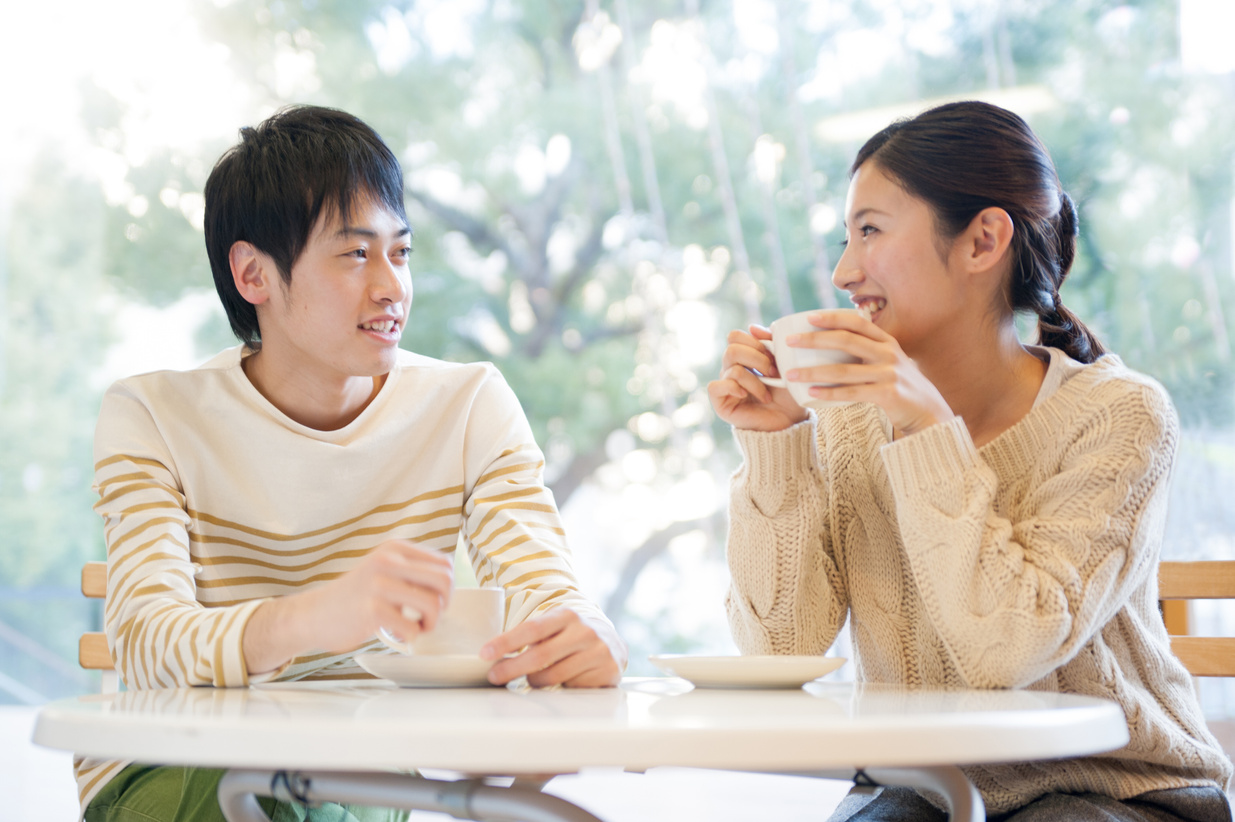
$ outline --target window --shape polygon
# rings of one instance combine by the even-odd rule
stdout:
[[[0,456],[0,701],[34,701],[90,688],[73,661],[76,635],[100,618],[75,592],[80,562],[104,556],[100,525],[92,513],[90,438],[100,393],[111,379],[145,369],[191,366],[232,341],[215,300],[200,236],[205,175],[239,128],[292,101],[345,107],[373,124],[399,153],[407,173],[416,298],[406,346],[436,357],[497,362],[532,417],[587,591],[605,606],[631,644],[631,673],[650,673],[649,652],[733,650],[723,615],[726,482],[738,459],[729,432],[714,419],[705,395],[728,329],[840,299],[827,280],[837,254],[847,166],[860,142],[894,118],[946,98],[981,97],[1022,112],[1045,139],[1080,210],[1084,242],[1063,297],[1131,366],[1159,378],[1174,395],[1184,426],[1165,552],[1174,559],[1235,556],[1235,374],[1231,337],[1235,61],[1219,36],[1235,22],[1225,0],[946,2],[736,0],[707,4],[628,0],[567,4],[441,0],[411,3],[220,0],[128,0],[121,6],[78,2],[7,10],[0,31],[0,68],[28,80],[0,88],[8,117],[0,134],[0,425],[6,445]],[[58,47],[51,61],[32,32],[55,30]]]

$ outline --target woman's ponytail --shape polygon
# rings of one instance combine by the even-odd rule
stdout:
[[[1060,208],[1052,223],[1053,231],[1045,232],[1053,235],[1054,253],[1049,256],[1043,254],[1042,264],[1021,273],[1029,282],[1031,290],[1036,286],[1040,293],[1046,293],[1047,299],[1025,301],[1018,305],[1014,294],[1013,307],[1034,310],[1038,317],[1037,327],[1039,344],[1060,349],[1073,359],[1085,363],[1093,362],[1106,352],[1100,341],[1075,314],[1064,306],[1059,294],[1059,289],[1070,270],[1075,255],[1078,219],[1073,201],[1065,192],[1059,190]]]

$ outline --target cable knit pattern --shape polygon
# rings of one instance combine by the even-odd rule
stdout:
[[[1035,349],[1051,361],[1042,391],[1026,417],[979,450],[960,419],[893,441],[890,423],[880,409],[868,403],[826,408],[808,421],[777,433],[734,432],[746,459],[733,480],[728,552],[732,583],[726,602],[734,638],[745,654],[823,654],[850,616],[856,675],[862,681],[903,683],[916,688],[1025,688],[1097,696],[1117,701],[1128,719],[1131,741],[1123,750],[1084,759],[966,768],[993,814],[1012,810],[1047,792],[1095,791],[1123,799],[1151,790],[1198,785],[1227,786],[1233,767],[1206,728],[1189,675],[1172,655],[1158,609],[1156,572],[1178,430],[1177,416],[1163,387],[1109,355],[1084,366],[1055,349]]]

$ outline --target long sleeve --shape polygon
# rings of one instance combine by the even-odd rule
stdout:
[[[889,420],[877,407],[860,404],[828,409],[819,415],[813,453],[798,433],[738,436],[747,459],[734,484],[730,566],[734,576],[728,611],[742,650],[798,653],[815,647],[776,638],[806,636],[791,610],[795,606],[813,618],[841,619],[847,602],[857,679],[920,688],[1021,688],[1082,694],[1115,701],[1128,719],[1129,745],[1108,754],[1049,763],[1013,763],[965,768],[992,814],[1008,812],[1047,792],[1099,792],[1122,799],[1152,790],[1199,785],[1227,786],[1233,767],[1207,730],[1188,673],[1173,655],[1157,606],[1156,567],[1164,523],[1171,467],[1177,445],[1179,423],[1164,388],[1109,355],[1082,365],[1055,349],[1036,349],[1051,359],[1046,381],[1028,415],[979,449],[960,420],[893,441]],[[822,574],[802,556],[818,555]]]
[[[208,609],[196,601],[195,566],[190,555],[189,531],[191,520],[174,462],[148,410],[121,386],[115,386],[105,395],[96,431],[95,458],[95,489],[100,497],[94,508],[103,518],[108,554],[108,588],[104,618],[109,647],[123,679],[130,689],[200,685],[245,686],[249,681],[242,650],[243,628],[261,600]]]
[[[468,554],[480,585],[496,585],[507,589],[507,628],[552,607],[566,606],[588,616],[606,620],[602,611],[582,594],[572,571],[565,534],[552,493],[543,483],[544,459],[516,397],[498,371],[490,368],[490,375],[478,390],[469,416],[463,455],[466,475],[475,478],[465,490],[464,531]]]
[[[897,521],[909,564],[927,615],[970,687],[1020,687],[1040,679],[1075,657],[1154,574],[1165,516],[1169,474],[1178,438],[1178,426],[1168,401],[1160,391],[1146,385],[1130,391],[1125,384],[1108,383],[1097,390],[1089,417],[1070,430],[1070,440],[1051,479],[1024,492],[1024,502],[1014,514],[995,505],[1000,480],[975,449],[961,420],[938,426],[884,447],[883,456],[896,500]],[[1022,438],[991,444],[997,459],[1027,462],[1035,458],[1032,441]]]
[[[746,460],[732,479],[727,555],[732,582],[725,602],[731,629],[741,651],[754,654],[822,654],[832,643],[844,622],[848,606],[844,586],[831,549],[825,482],[816,451],[813,421],[804,422],[782,432],[771,433],[735,431]]]

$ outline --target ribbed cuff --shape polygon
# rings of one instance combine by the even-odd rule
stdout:
[[[783,483],[787,476],[795,476],[805,471],[816,470],[818,466],[815,440],[816,418],[812,410],[807,420],[778,432],[763,432],[734,428],[734,436],[745,458],[745,469],[750,483],[755,484],[771,481]]]
[[[962,419],[958,417],[948,422],[937,424],[883,446],[881,454],[894,494],[901,499],[921,488],[937,488],[955,484],[957,478],[977,468],[980,462],[977,450]]]

